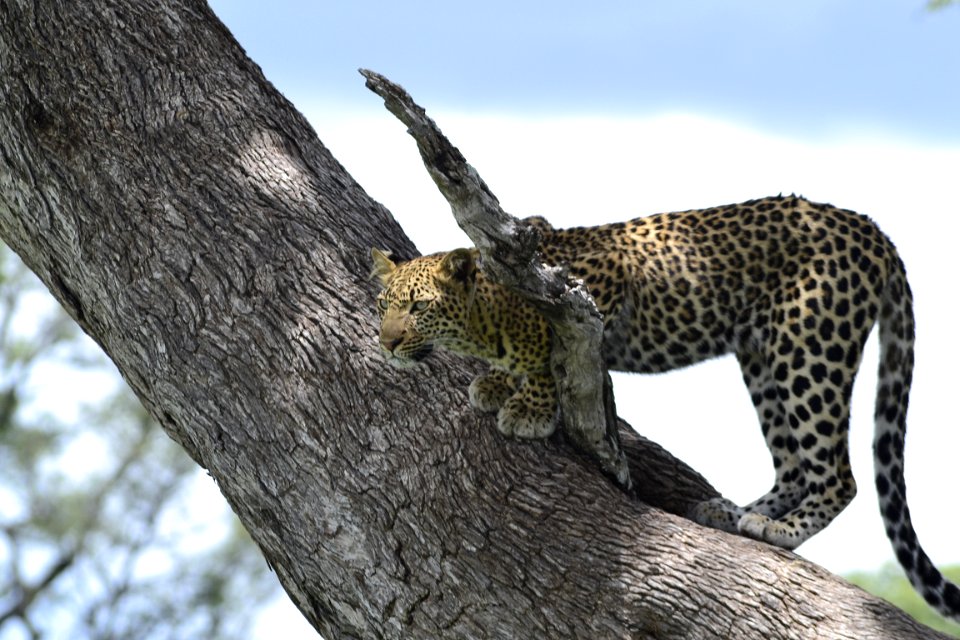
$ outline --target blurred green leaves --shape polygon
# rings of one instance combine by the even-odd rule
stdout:
[[[915,619],[924,624],[954,637],[960,638],[960,625],[946,620],[935,611],[931,609],[911,585],[898,565],[890,564],[874,573],[859,572],[846,576],[848,580],[869,592],[893,604],[903,610]],[[947,578],[956,583],[960,582],[960,565],[942,570]]]

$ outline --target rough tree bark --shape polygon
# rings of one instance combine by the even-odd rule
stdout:
[[[79,324],[104,348],[139,397],[165,428],[216,481],[301,611],[326,638],[547,637],[630,638],[905,638],[938,637],[883,603],[786,551],[702,528],[630,497],[600,475],[595,464],[564,444],[513,442],[498,436],[491,420],[468,409],[465,390],[476,366],[440,354],[418,371],[385,368],[375,348],[374,285],[366,280],[369,246],[387,246],[410,257],[416,250],[384,209],[372,201],[323,147],[306,121],[266,80],[203,2],[188,0],[66,2],[2,0],[0,12],[0,235],[34,270]],[[623,427],[621,438],[641,500],[677,514],[712,491],[694,472]]]

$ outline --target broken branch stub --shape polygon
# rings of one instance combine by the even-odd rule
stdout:
[[[565,434],[579,449],[588,453],[600,463],[602,469],[626,489],[630,489],[630,476],[627,461],[620,445],[611,383],[602,358],[602,319],[591,298],[580,283],[568,281],[562,268],[544,266],[536,259],[539,235],[534,229],[502,210],[497,199],[475,170],[403,88],[377,73],[361,68],[367,87],[384,99],[386,108],[405,124],[415,140],[428,173],[450,205],[456,221],[480,251],[483,270],[492,280],[510,288],[534,305],[546,318],[554,334],[551,364],[557,387]]]

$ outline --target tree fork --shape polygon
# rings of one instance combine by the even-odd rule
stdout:
[[[361,68],[367,87],[383,98],[388,109],[408,127],[408,132],[416,141],[426,169],[450,205],[455,219],[481,253],[483,271],[495,282],[508,286],[534,305],[548,321],[555,338],[551,359],[565,431],[576,446],[598,460],[602,469],[627,491],[632,487],[627,458],[621,449],[611,380],[601,357],[602,320],[591,298],[582,285],[568,283],[560,269],[544,267],[537,259],[538,235],[535,230],[503,211],[492,192],[474,169],[405,90],[381,75]]]
[[[0,234],[107,353],[135,392],[171,435],[210,473],[304,615],[326,638],[549,637],[634,638],[943,638],[794,554],[701,527],[630,499],[569,445],[510,442],[467,406],[466,389],[474,367],[441,354],[414,373],[387,368],[375,349],[374,286],[366,280],[369,246],[390,246],[403,256],[416,249],[384,209],[370,199],[321,144],[304,118],[273,88],[203,2],[183,0],[8,1],[0,3]],[[710,491],[688,467],[626,430],[619,434],[635,484],[645,500],[677,512]]]

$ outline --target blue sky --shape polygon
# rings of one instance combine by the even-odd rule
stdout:
[[[525,2],[491,0],[481,3],[436,2],[265,2],[244,0],[215,0],[210,4],[266,74],[294,103],[318,99],[361,108],[372,104],[354,70],[367,66],[406,86],[416,98],[429,106],[456,110],[644,115],[681,111],[710,114],[780,132],[826,137],[839,129],[885,130],[937,141],[960,141],[960,7],[928,12],[922,0],[804,0],[795,2],[678,0],[667,2]]]

